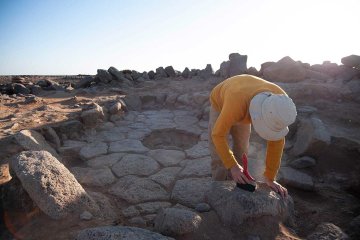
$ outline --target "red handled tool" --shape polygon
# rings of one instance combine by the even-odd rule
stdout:
[[[248,171],[248,160],[246,155],[245,152],[242,156],[243,166],[243,172],[246,177],[250,180],[255,182],[255,180],[250,174]],[[237,187],[241,188],[242,189],[250,192],[254,192],[256,188],[256,186],[252,184],[243,184],[237,183]]]

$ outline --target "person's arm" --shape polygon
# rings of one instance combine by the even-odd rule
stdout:
[[[282,139],[277,141],[269,141],[267,142],[266,161],[266,169],[265,167],[264,175],[268,180],[272,181],[276,180],[275,179],[280,166],[281,160],[282,155],[285,143],[285,138]]]
[[[223,107],[216,122],[212,131],[212,139],[217,152],[225,167],[225,168],[229,169],[237,165],[237,162],[232,151],[230,150],[227,139],[228,134],[232,126],[240,119],[241,119],[244,111],[241,108],[241,102],[237,101],[238,102],[232,101],[228,96],[224,101]]]
[[[268,141],[267,145],[266,164],[266,168],[264,173],[265,179],[266,184],[272,189],[277,192],[284,198],[288,197],[288,193],[287,189],[277,182],[275,180],[278,170],[280,166],[283,150],[285,143],[285,138],[282,139],[278,141]]]

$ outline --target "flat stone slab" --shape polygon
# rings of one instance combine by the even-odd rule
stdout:
[[[208,142],[206,141],[202,141],[200,142],[191,148],[190,148],[186,150],[187,157],[192,158],[199,158],[204,157],[210,155],[210,152],[208,146]]]
[[[131,139],[125,139],[125,140],[113,142],[110,143],[109,152],[110,153],[121,152],[140,153],[144,153],[148,151],[149,149],[143,146],[143,145],[139,140]]]
[[[146,178],[142,178],[131,175],[124,177],[120,179],[114,184],[112,186],[109,190],[110,193],[123,199],[133,204],[150,201],[160,201],[165,200],[165,201],[169,199],[169,195],[163,187],[151,180]]]
[[[171,199],[191,208],[195,208],[198,203],[206,202],[205,201],[205,196],[206,192],[210,190],[212,182],[213,182],[211,178],[188,178],[186,179],[178,180],[175,184],[175,185],[172,192]]]
[[[83,147],[81,149],[79,153],[79,156],[84,160],[88,160],[95,157],[102,155],[107,154],[108,146],[106,143],[102,142],[94,142],[87,144]]]
[[[208,201],[211,206],[217,213],[223,223],[230,226],[239,226],[249,219],[265,217],[273,217],[279,221],[283,220],[285,221],[293,212],[293,202],[290,196],[285,200],[282,199],[280,195],[276,193],[264,184],[259,184],[255,192],[249,192],[236,187],[235,181],[214,181],[211,187],[211,191],[208,191],[206,195]]]
[[[133,227],[115,226],[106,226],[102,227],[91,228],[85,229],[79,232],[75,239],[76,240],[174,240],[173,238],[167,237],[160,234],[145,229]]]
[[[204,157],[206,158],[196,159],[195,159],[187,161],[185,168],[180,172],[179,177],[183,178],[188,177],[207,177],[211,176],[211,158],[209,157]]]
[[[171,204],[170,202],[146,202],[148,203],[143,203],[131,206],[123,210],[122,212],[125,217],[134,217],[140,215],[148,214],[152,214],[157,213],[160,209],[164,208],[168,208],[172,205]]]
[[[128,175],[147,176],[152,174],[160,169],[160,165],[154,160],[150,157],[138,154],[129,154],[124,156],[121,160],[112,167],[113,172],[117,175],[116,176],[120,177]]]
[[[168,189],[174,182],[177,176],[177,175],[181,169],[181,167],[167,167],[169,168],[164,168],[155,174],[149,177],[152,180],[160,184]]]
[[[156,149],[157,150],[152,150],[148,152],[148,155],[157,161],[163,166],[167,167],[175,165],[185,159],[185,153],[182,151],[174,150]]]
[[[65,217],[72,213],[80,213],[87,210],[93,213],[98,214],[99,209],[93,199],[89,197],[89,196],[78,182],[72,173],[50,153],[45,151],[23,151],[12,160],[11,165],[16,175],[20,180],[24,188],[31,198],[42,211],[53,219],[60,219]]]
[[[116,179],[113,174],[109,168],[96,169],[88,168],[77,167],[73,167],[72,169],[71,167],[71,171],[79,182],[86,185],[92,186],[103,187],[113,183]]]
[[[101,156],[88,160],[86,163],[89,167],[96,168],[110,167],[114,165],[115,163],[119,162],[124,155],[126,155],[126,153],[112,153],[114,154],[110,154]]]

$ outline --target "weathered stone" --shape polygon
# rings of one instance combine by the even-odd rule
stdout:
[[[149,149],[143,146],[143,145],[139,140],[129,139],[123,139],[125,140],[115,142],[111,142],[110,145],[109,149],[109,153],[122,152],[140,153],[144,153],[148,151]]]
[[[132,217],[134,218],[129,219],[129,221],[128,221],[131,226],[136,227],[145,228],[146,226],[146,222],[142,217],[138,216],[136,217]]]
[[[211,206],[216,212],[224,224],[230,226],[239,226],[251,219],[259,219],[263,217],[271,217],[277,220],[277,224],[281,221],[286,219],[292,215],[293,209],[293,203],[290,196],[285,200],[282,199],[279,194],[276,193],[264,184],[258,184],[258,189],[254,192],[249,192],[236,187],[235,181],[217,181],[212,184],[211,191],[208,191],[207,196],[208,201]]]
[[[186,67],[182,73],[181,76],[185,78],[189,78],[190,74],[190,72],[189,68]]]
[[[30,90],[23,85],[24,84],[16,83],[11,84],[13,85],[14,93],[17,94],[30,94]]]
[[[206,158],[196,159],[188,161],[184,169],[180,172],[179,177],[183,178],[188,177],[204,177],[211,176],[211,158],[209,157],[204,157]]]
[[[80,141],[70,140],[67,140],[63,141],[63,146],[62,146],[58,149],[60,154],[64,156],[79,156],[79,153],[82,147],[86,145],[86,142]]]
[[[131,206],[123,210],[122,212],[125,217],[132,217],[136,216],[140,214],[142,215],[147,214],[152,214],[157,213],[160,209],[165,208],[169,208],[171,205],[171,203],[167,202],[149,202],[145,203],[141,203],[133,206]]]
[[[190,148],[186,150],[187,157],[192,158],[199,158],[204,157],[210,155],[210,153],[208,147],[208,142],[206,141],[202,141],[200,142],[191,148]]]
[[[97,75],[96,75],[99,80],[104,83],[109,83],[112,79],[112,77],[110,73],[106,70],[102,69],[98,69],[97,71]]]
[[[59,137],[55,131],[52,127],[47,126],[42,129],[42,133],[46,140],[50,143],[57,149],[59,149],[61,145],[61,142]]]
[[[118,217],[117,210],[117,208],[112,205],[108,197],[105,195],[99,192],[95,192],[87,191],[88,195],[89,194],[99,207],[101,213],[101,217],[105,219],[110,219],[112,220]]]
[[[181,169],[180,167],[167,167],[169,168],[164,168],[155,174],[149,177],[152,180],[160,184],[166,188],[168,188],[172,185],[175,180],[178,173]]]
[[[195,208],[196,211],[202,213],[202,212],[206,212],[210,211],[211,208],[209,204],[205,203],[200,203],[196,205]]]
[[[102,120],[104,120],[105,116],[102,107],[97,104],[94,103],[94,108],[82,112],[81,115],[81,119],[85,126],[90,127],[94,127]]]
[[[59,156],[55,150],[48,144],[42,135],[37,132],[33,130],[23,130],[19,132],[14,136],[14,137],[18,145],[19,144],[24,150],[35,151],[39,151],[43,150],[48,152],[52,154],[54,157],[59,158]]]
[[[316,165],[316,160],[310,157],[306,156],[300,158],[298,158],[290,162],[289,165],[294,168],[299,169],[305,168],[312,167]]]
[[[142,103],[140,97],[135,95],[127,95],[124,99],[124,101],[128,110],[132,110],[137,111],[141,110],[142,106]]]
[[[360,229],[360,215],[359,215],[353,219],[350,223],[349,229],[349,233],[353,240],[354,239],[360,239],[360,232],[357,230]]]
[[[211,178],[189,178],[185,179],[179,180],[175,183],[175,185],[172,192],[171,199],[176,201],[186,206],[192,207],[192,208],[196,207],[197,204],[205,201],[205,196],[206,192],[210,190],[212,182]]]
[[[301,156],[305,155],[313,157],[317,157],[321,155],[321,154],[326,148],[330,143],[331,137],[329,132],[323,123],[319,118],[312,117],[309,119],[301,119],[298,128],[294,145],[290,153],[295,156]]]
[[[160,163],[162,166],[167,167],[175,165],[185,159],[185,153],[181,151],[175,150],[155,149],[157,150],[152,150],[148,152],[148,155]]]
[[[351,67],[360,68],[360,56],[356,55],[348,55],[350,56],[344,57],[342,58],[341,61],[345,66]]]
[[[165,71],[163,67],[160,67],[156,69],[156,78],[165,78],[167,77],[167,73]]]
[[[57,132],[59,136],[65,135],[68,139],[79,140],[80,137],[83,133],[83,125],[80,121],[76,120],[73,120],[62,123],[55,127],[53,127],[56,132]]]
[[[115,226],[106,226],[102,227],[91,228],[85,229],[79,232],[75,240],[136,240],[152,240],[150,239],[157,240],[170,240],[173,238],[166,237],[158,233],[152,232],[148,230],[140,228],[133,227]]]
[[[74,85],[75,90],[76,89],[90,87],[88,86],[92,85],[90,84],[96,80],[92,77],[90,76],[86,76],[88,77],[83,78],[78,82]]]
[[[115,163],[119,162],[121,158],[126,154],[124,153],[114,153],[112,154],[104,155],[91,159],[86,162],[89,167],[96,168],[110,167],[114,165]]]
[[[117,177],[121,177],[123,176],[130,175],[147,176],[152,174],[160,169],[160,166],[156,161],[149,157],[143,155],[137,154],[129,154],[125,156],[122,159],[112,167],[113,172],[115,173]]]
[[[295,82],[303,80],[306,78],[306,71],[303,67],[301,63],[296,62],[289,57],[284,57],[276,63],[272,64],[268,67],[264,69],[263,74],[265,78],[266,79],[271,81],[282,82]]]
[[[155,78],[155,72],[151,70],[152,71],[149,71],[148,75],[151,80]]]
[[[155,201],[168,200],[169,196],[167,192],[158,184],[148,179],[144,178],[140,178],[136,176],[129,175],[124,177],[120,179],[114,184],[112,186],[109,190],[110,193],[119,197],[131,203],[139,203],[149,201]]]
[[[166,235],[182,235],[188,233],[194,232],[200,225],[203,219],[196,213],[191,211],[181,209],[173,208],[168,208],[166,209],[162,209],[157,215],[154,221],[155,230]]]
[[[246,73],[247,69],[247,55],[241,55],[237,53],[231,53],[229,56],[230,63],[229,65],[229,69],[228,71],[229,77]]]
[[[314,190],[314,182],[311,176],[307,174],[291,168],[289,167],[282,167],[279,172],[278,177],[278,181],[287,185],[297,188],[310,191]]]
[[[260,77],[261,75],[259,71],[254,67],[249,67],[251,68],[247,69],[246,73],[250,75],[256,76]]]
[[[204,79],[208,79],[210,77],[214,74],[214,72],[212,68],[211,64],[207,64],[206,68],[202,70],[199,72],[199,76]]]
[[[176,74],[174,68],[171,66],[167,66],[165,69],[165,71],[168,77],[176,77]]]
[[[342,231],[339,227],[331,223],[322,223],[316,227],[315,231],[308,236],[307,237],[306,239],[311,240],[346,240],[350,239],[347,234]]]
[[[121,112],[122,106],[120,102],[118,102],[114,103],[114,104],[110,106],[109,111],[110,114],[119,114],[117,113]]]
[[[116,179],[112,173],[110,169],[106,168],[97,169],[87,168],[78,167],[74,167],[70,169],[72,170],[71,171],[79,182],[86,185],[92,186],[103,187],[112,184]]]
[[[82,211],[87,210],[98,215],[99,208],[94,201],[85,191],[75,178],[64,165],[59,162],[55,157],[48,152],[44,151],[24,151],[15,157],[11,164],[14,171],[31,198],[44,213],[54,219],[60,219],[68,215],[73,212],[81,213]]]
[[[102,142],[94,142],[86,144],[84,147],[82,147],[79,153],[79,156],[84,160],[88,160],[92,158],[97,157],[101,155],[107,154],[108,146],[106,143]]]
[[[80,219],[83,220],[90,220],[94,217],[93,216],[90,212],[86,211],[84,211],[84,212],[80,214]]]
[[[359,69],[353,68],[346,66],[340,66],[339,69],[340,69],[339,72],[336,77],[337,80],[347,82],[345,81],[349,81],[355,78],[355,79],[359,78],[360,74],[360,67]]]
[[[229,77],[229,73],[230,61],[225,61],[221,63],[220,67],[219,71],[220,69],[220,76],[223,78],[225,78]]]

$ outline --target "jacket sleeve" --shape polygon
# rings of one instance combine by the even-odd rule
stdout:
[[[230,149],[228,144],[227,137],[232,126],[240,119],[241,119],[244,112],[241,108],[241,103],[238,105],[239,101],[235,102],[228,98],[225,99],[225,100],[219,116],[216,122],[212,131],[212,139],[217,152],[225,167],[225,168],[229,169],[237,164],[237,162],[232,151]]]
[[[264,172],[264,176],[266,176],[269,180],[274,181],[278,172],[280,166],[283,150],[285,143],[285,138],[282,139],[277,141],[268,141],[267,143],[266,158],[266,167]]]

